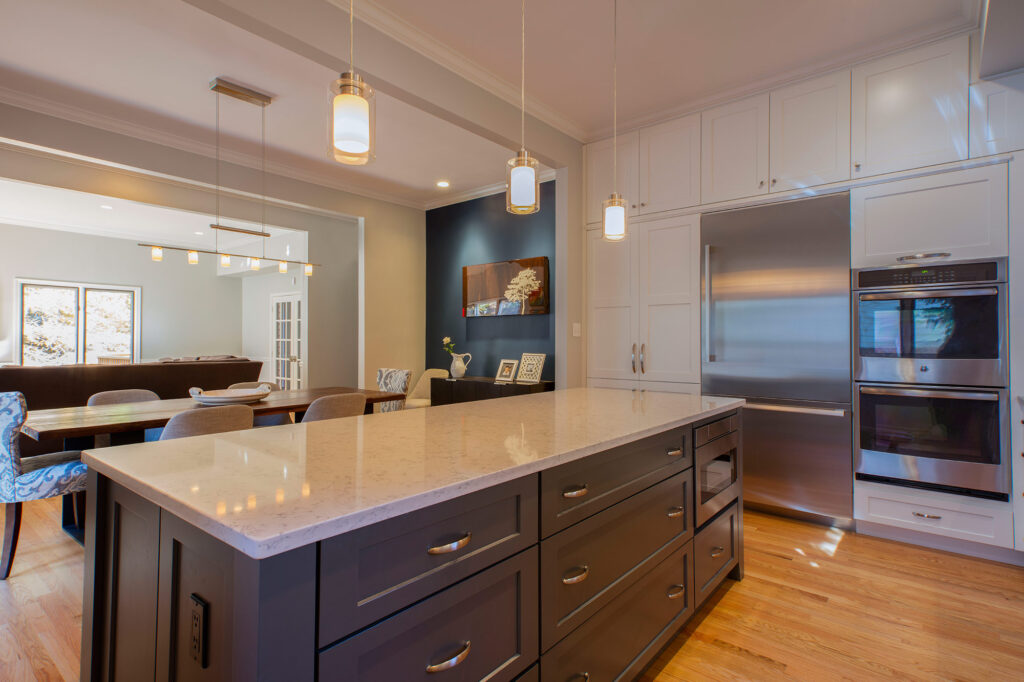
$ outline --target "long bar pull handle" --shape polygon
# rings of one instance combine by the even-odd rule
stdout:
[[[684,585],[674,584],[669,587],[665,595],[670,599],[677,599],[682,597],[685,595],[686,589]]]
[[[951,256],[951,253],[947,252],[934,252],[930,253],[918,253],[899,257],[896,259],[898,263],[901,263],[910,261],[937,258],[947,258]]]
[[[463,536],[452,542],[440,545],[429,547],[426,552],[431,555],[438,555],[445,554],[457,551],[468,545],[472,536],[471,532],[466,532]]]
[[[903,397],[909,397],[932,398],[970,400],[996,402],[1000,400],[999,393],[992,393],[968,391],[955,391],[920,389],[910,389],[864,386],[860,388],[860,392],[873,395],[881,395]]]
[[[574,567],[562,577],[562,583],[568,585],[577,584],[585,580],[589,574],[589,566],[585,565]]]
[[[577,485],[563,490],[561,494],[563,498],[570,499],[583,497],[587,495],[589,491],[587,484]]]
[[[452,657],[439,663],[429,665],[425,668],[427,673],[436,673],[445,671],[454,668],[463,662],[469,655],[471,647],[471,641],[467,640],[459,651]]]
[[[915,517],[932,520],[940,520],[943,516],[914,511],[912,513]]]
[[[725,551],[724,547],[713,547],[710,553],[711,558],[716,558],[722,555]]]
[[[711,307],[712,293],[711,258],[711,244],[704,244],[704,287],[702,294],[704,299],[702,303],[703,321],[702,325],[703,337],[703,348],[704,360],[707,362],[714,362],[714,356],[711,345],[712,334],[711,323],[712,315]]]
[[[752,403],[748,402],[744,406],[745,409],[780,412],[820,416],[845,417],[847,413],[846,409],[835,408],[813,408],[793,406]]]
[[[634,343],[632,344],[631,359],[631,367],[634,374],[636,373],[636,344]]]
[[[641,344],[640,355],[640,367],[641,373],[645,373],[645,344]]]

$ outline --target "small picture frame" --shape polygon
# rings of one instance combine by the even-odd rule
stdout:
[[[515,379],[516,371],[519,361],[514,359],[501,359],[494,382],[500,384],[512,383]]]
[[[516,378],[516,383],[523,384],[535,384],[540,382],[546,354],[542,353],[523,353],[520,360],[518,374]]]

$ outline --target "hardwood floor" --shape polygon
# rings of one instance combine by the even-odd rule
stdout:
[[[713,609],[704,608],[643,676],[644,681],[674,682],[704,680],[983,680],[987,682],[1024,679],[1024,569],[868,537],[753,512],[745,513],[746,577],[715,595]],[[83,573],[83,550],[59,529],[60,506],[57,500],[25,503],[20,543],[10,579],[0,583],[0,681],[78,679]]]

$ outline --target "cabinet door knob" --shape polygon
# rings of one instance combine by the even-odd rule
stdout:
[[[471,532],[466,532],[463,536],[452,542],[434,546],[428,548],[427,553],[431,555],[438,555],[450,553],[457,551],[468,545],[471,539]]]
[[[722,547],[712,547],[710,554],[711,558],[716,558],[720,556],[724,553],[725,549]]]
[[[631,207],[632,208],[634,209],[637,208],[636,204],[632,204]]]
[[[676,599],[680,598],[685,595],[686,589],[684,585],[675,584],[669,587],[665,595],[670,599]]]
[[[775,178],[774,177],[771,181],[771,185],[773,186],[777,184],[777,179]]]
[[[856,171],[860,171],[861,169],[861,165],[860,163],[856,163],[854,164],[854,168]]]
[[[645,207],[647,204],[645,202],[641,202],[640,205],[641,207]]]
[[[764,180],[760,180],[762,181],[759,181],[759,187],[763,187],[765,185],[765,181]]]
[[[582,566],[576,566],[563,576],[562,583],[568,585],[577,584],[585,580],[589,574],[589,566],[584,565]]]
[[[568,499],[580,498],[586,496],[589,491],[587,485],[583,484],[570,487],[561,492],[562,497]]]
[[[456,655],[446,660],[439,663],[429,665],[425,668],[427,673],[436,673],[445,671],[454,668],[463,662],[470,654],[471,643],[468,639]]]
[[[676,506],[677,507],[670,507],[666,514],[670,518],[679,518],[683,516],[685,512],[684,508]]]

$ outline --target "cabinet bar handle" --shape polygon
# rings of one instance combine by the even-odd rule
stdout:
[[[589,566],[584,565],[575,567],[568,572],[562,579],[563,584],[570,585],[579,583],[585,580],[589,574]]]
[[[645,373],[645,344],[641,344],[640,355],[640,367],[641,373]]]
[[[571,499],[585,497],[589,491],[587,485],[584,484],[571,487],[563,490],[561,494],[563,498]]]
[[[634,374],[636,373],[636,345],[635,342],[632,346],[631,359],[631,367]]]
[[[685,512],[684,508],[676,506],[677,507],[670,507],[667,512],[667,516],[670,518],[679,518],[684,516]]]
[[[453,657],[439,663],[426,666],[426,673],[436,673],[445,671],[454,668],[463,662],[469,655],[471,646],[471,642],[467,639],[459,652]]]
[[[713,547],[710,554],[711,558],[716,558],[722,555],[725,551],[724,547]]]
[[[567,682],[573,682],[576,680],[582,680],[582,682],[589,682],[590,678],[590,672],[579,672],[568,678]]]
[[[899,257],[896,259],[898,263],[901,263],[910,261],[937,258],[947,258],[951,256],[951,253],[947,252],[935,252],[931,253],[920,253]]]
[[[466,532],[462,537],[450,543],[429,547],[426,552],[431,555],[437,555],[451,553],[463,548],[468,545],[471,539],[471,532]]]
[[[942,516],[914,511],[912,514],[916,517],[933,520],[938,520],[942,518]]]
[[[666,596],[670,599],[677,599],[682,597],[685,595],[686,589],[683,585],[676,584],[670,586],[666,592]]]
[[[682,448],[674,448],[666,450],[666,455],[670,457],[679,457],[683,455],[683,451]]]

